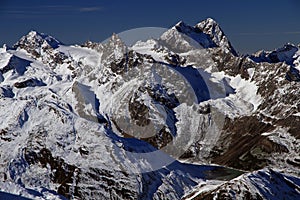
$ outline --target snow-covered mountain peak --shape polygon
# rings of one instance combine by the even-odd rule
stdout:
[[[210,35],[209,36],[215,44],[216,46],[221,47],[227,49],[236,56],[237,54],[233,47],[232,46],[229,40],[220,26],[215,20],[211,18],[207,18],[207,19],[202,21],[195,26],[196,29],[208,35]]]
[[[127,46],[126,45],[122,40],[117,34],[113,33],[112,35],[107,41],[103,42],[103,52],[102,59],[105,59],[112,56],[116,60],[120,60],[122,59],[124,54],[125,54],[127,50]]]
[[[213,43],[213,42],[209,36],[201,32],[202,31],[199,32],[193,27],[186,24],[182,21],[181,21],[161,35],[160,40],[162,42],[171,50],[175,52],[185,52],[194,49],[212,48],[217,46]]]
[[[43,33],[39,33],[39,32],[32,30],[34,31],[31,31],[26,35],[21,38],[13,47],[17,49],[18,48],[24,49],[29,48],[36,47],[34,48],[42,47],[51,48],[56,49],[59,45],[63,44],[55,38],[49,35]]]
[[[113,33],[110,39],[112,41],[121,41],[121,39],[118,34],[114,33]]]
[[[34,37],[42,35],[41,34],[34,30],[32,30],[26,35],[29,37]]]
[[[189,32],[193,30],[193,28],[185,23],[186,22],[180,21],[177,23],[176,23],[174,27],[171,28],[178,30],[179,32],[183,32],[184,33]]]
[[[230,43],[228,39],[219,25],[216,21],[210,18],[209,18],[193,26],[187,25],[184,21],[180,21],[174,26],[169,30],[165,32],[162,36],[162,40],[168,41],[177,40],[177,44],[179,39],[180,40],[184,40],[188,42],[188,44],[192,42],[187,40],[193,40],[194,44],[195,42],[199,44],[200,44],[202,48],[221,48],[227,52],[231,52],[234,56],[238,56],[236,52]],[[185,35],[185,37],[179,36],[177,35]],[[191,45],[194,46],[196,45]]]
[[[295,59],[295,55],[299,50],[299,49],[296,45],[289,43],[288,43],[281,47],[276,49],[272,51],[268,51],[262,50],[257,52],[250,56],[251,59],[256,62],[262,62],[275,63],[284,62],[288,64],[289,65],[293,65],[293,63]]]
[[[220,28],[220,26],[215,20],[211,18],[206,18],[208,19],[203,20],[196,25],[197,26],[210,25],[208,26],[214,27],[212,26]]]

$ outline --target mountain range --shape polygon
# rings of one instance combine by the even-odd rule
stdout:
[[[298,46],[289,43],[273,51],[260,51],[252,55],[239,55],[217,22],[209,18],[193,26],[180,22],[155,39],[151,38],[128,45],[116,33],[104,42],[87,42],[80,45],[65,45],[57,39],[49,35],[32,31],[24,36],[11,47],[3,46],[0,51],[0,197],[4,199],[208,199],[300,199],[300,193],[300,72],[300,50]]]

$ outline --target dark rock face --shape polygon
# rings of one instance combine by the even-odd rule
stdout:
[[[31,78],[33,79],[29,79],[21,82],[16,82],[14,85],[14,87],[19,88],[33,87],[40,86],[46,86],[46,84],[42,81],[37,79]]]
[[[93,41],[88,41],[86,42],[80,46],[88,48],[93,49],[99,52],[102,52],[104,47],[103,46],[101,43],[91,42]]]
[[[60,158],[54,158],[51,153],[51,151],[45,148],[42,148],[37,154],[33,151],[29,151],[25,149],[24,156],[29,165],[36,164],[36,161],[40,163],[42,168],[46,168],[48,164],[49,165],[50,165],[52,171],[51,175],[51,179],[54,183],[58,183],[60,185],[57,190],[57,193],[61,194],[67,198],[71,198],[72,196],[73,195],[79,198],[82,198],[79,193],[78,188],[79,187],[75,186],[74,190],[74,194],[70,194],[69,191],[70,191],[70,187],[73,183],[75,181],[76,185],[78,182],[78,180],[73,180],[74,178],[76,179],[76,177],[74,177],[74,173],[80,174],[80,170],[74,166],[68,164],[64,162],[64,160]]]
[[[166,56],[165,57],[166,61],[170,64],[176,66],[184,66],[186,61],[186,59],[181,57],[177,54],[174,54],[170,53]]]
[[[161,149],[169,144],[173,139],[173,135],[169,130],[167,127],[163,127],[155,136],[144,138],[140,138],[143,140],[147,142],[153,146],[158,149]]]
[[[40,164],[42,168],[47,168],[47,165],[49,165],[51,169],[50,177],[52,182],[59,184],[56,192],[61,195],[67,198],[67,199],[76,198],[82,199],[88,196],[91,197],[101,197],[105,198],[101,193],[101,191],[96,191],[100,189],[92,186],[88,189],[94,192],[94,194],[86,194],[87,190],[86,190],[85,186],[80,186],[85,182],[89,182],[92,180],[99,183],[103,182],[104,183],[102,187],[103,190],[110,190],[113,196],[123,199],[134,199],[135,194],[132,193],[132,191],[125,188],[119,186],[123,183],[119,183],[114,180],[114,176],[111,171],[105,170],[106,169],[91,168],[87,171],[85,170],[83,171],[79,168],[75,166],[67,164],[64,160],[58,157],[53,157],[50,150],[43,148],[38,153],[25,149],[24,153],[25,159],[29,165]],[[129,175],[124,173],[123,176],[127,176]]]
[[[257,93],[263,97],[262,102],[255,113],[251,115],[232,119],[226,119],[221,136],[210,153],[209,159],[215,163],[245,170],[257,170],[265,167],[276,161],[272,161],[274,153],[287,155],[290,151],[287,146],[274,141],[264,134],[275,132],[280,127],[285,128],[288,133],[295,138],[299,138],[299,117],[292,114],[298,112],[297,106],[298,102],[297,98],[298,94],[297,84],[299,73],[297,70],[285,63],[256,63],[250,60],[246,57],[239,58],[226,53],[221,50],[212,50],[213,58],[216,63],[219,70],[223,71],[232,76],[240,75],[245,79],[250,79],[255,82],[258,87]],[[287,165],[297,166],[296,162],[285,159],[283,162]],[[194,157],[196,155],[192,152],[188,152],[184,156],[184,158]],[[248,73],[248,69],[255,69],[255,73],[250,77]],[[284,87],[287,92],[281,93]],[[196,143],[195,145],[200,147],[201,145]]]
[[[128,103],[128,107],[130,116],[134,123],[139,126],[142,127],[148,126],[151,122],[150,117],[150,112],[151,106],[158,105],[162,106],[164,110],[169,114],[168,118],[166,119],[167,123],[162,127],[156,133],[149,137],[144,137],[138,138],[145,141],[157,148],[160,149],[164,147],[171,142],[174,135],[176,135],[176,130],[175,126],[176,120],[173,109],[180,104],[179,103],[178,100],[174,94],[168,94],[167,90],[163,86],[156,84],[158,85],[147,85],[143,87],[139,87],[137,91],[131,97]],[[151,99],[151,103],[149,102],[146,104],[142,99],[140,101],[141,95],[147,94]],[[118,128],[121,133],[126,137],[133,137],[120,128],[115,120],[114,123]]]
[[[136,100],[139,98],[136,93],[135,93],[131,99],[130,98],[129,107],[130,114],[131,118],[135,121],[133,122],[139,126],[144,126],[149,125],[150,121],[149,116],[149,109],[143,102]]]
[[[168,94],[168,89],[161,85],[157,84],[155,85],[147,86],[145,89],[151,98],[156,102],[160,103],[160,104],[165,106],[170,109],[172,109],[179,105],[179,102],[174,93]]]
[[[20,39],[13,47],[14,48],[25,48],[31,52],[31,53],[35,54],[34,51],[35,49],[40,47],[44,44],[46,43],[48,47],[50,47],[54,49],[58,47],[58,46],[62,44],[61,42],[51,36],[41,33],[39,33],[35,31],[31,31],[25,36]]]
[[[276,120],[276,124],[279,126],[285,127],[287,128],[289,133],[297,139],[300,139],[300,127],[298,122],[300,121],[300,117],[298,116],[289,116],[287,117],[282,119]]]
[[[35,59],[40,59],[43,63],[48,65],[53,68],[64,63],[64,62],[68,62],[70,61],[67,61],[68,56],[63,53],[56,50],[62,43],[56,39],[51,36],[46,35],[42,33],[34,32],[36,31],[31,31],[29,34],[21,38],[13,47],[15,49],[22,49],[28,52],[30,56],[34,58]]]
[[[222,49],[220,49],[216,51],[212,51],[213,55],[212,58],[215,62],[219,71],[224,71],[230,75],[233,76],[235,76],[240,74],[242,78],[247,79],[249,79],[249,75],[247,69],[254,68],[258,65],[256,63],[252,62],[245,57],[236,57],[229,53],[224,52]]]
[[[212,156],[213,161],[221,165],[226,165],[235,168],[245,170],[257,170],[267,166],[267,159],[272,156],[273,153],[288,153],[288,149],[286,147],[276,143],[270,140],[266,137],[261,135],[261,134],[266,132],[270,132],[276,128],[269,123],[264,123],[262,122],[254,116],[247,117],[243,117],[232,121],[227,119],[225,123],[223,136],[220,140],[221,142],[220,146],[215,148]]]
[[[139,65],[141,66],[143,63],[143,59],[142,55],[133,51],[130,51],[125,54],[124,54],[122,59],[118,61],[119,60],[114,60],[110,65],[110,69],[111,69],[113,73],[120,74],[124,74],[124,73],[129,71],[133,68],[137,67]]]

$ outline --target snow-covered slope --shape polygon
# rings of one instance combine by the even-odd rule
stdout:
[[[230,52],[234,55],[237,56],[237,54],[230,42],[225,34],[222,29],[216,21],[210,18],[207,19],[202,21],[195,26],[196,30],[198,29],[199,30],[208,35],[215,44],[216,46],[221,47]]]
[[[300,129],[298,123],[300,114],[298,58],[299,52],[293,52],[295,63],[276,63],[256,62],[247,57],[238,57],[224,33],[217,23],[211,19],[207,19],[193,27],[180,22],[157,38],[138,42],[132,46],[128,46],[115,34],[105,43],[88,42],[80,46],[66,46],[53,37],[33,31],[19,40],[13,48],[0,48],[0,191],[0,197],[19,195],[26,198],[47,199],[166,199],[197,198],[207,195],[222,199],[225,192],[229,198],[239,197],[244,194],[269,199],[274,193],[271,180],[278,180],[276,186],[292,194],[283,197],[298,197],[299,189],[299,149]],[[256,189],[261,185],[270,189],[262,190]],[[242,193],[238,193],[237,188],[241,188]]]
[[[272,51],[265,51],[263,50],[259,51],[253,55],[250,56],[250,58],[256,62],[267,62],[272,63],[285,62],[290,65],[292,65],[294,61],[294,57],[297,51],[299,50],[298,47],[292,44],[288,43],[282,47],[274,50]]]
[[[264,169],[250,173],[246,173],[230,181],[224,183],[214,184],[201,184],[196,187],[195,191],[185,196],[183,199],[242,199],[288,199],[295,200],[299,199],[299,189],[300,179],[289,175],[283,175],[279,172],[271,169]]]
[[[192,48],[212,48],[219,47],[223,49],[224,51],[229,52],[236,56],[237,54],[226,36],[221,28],[217,22],[210,18],[202,21],[193,27],[186,24],[182,21],[179,22],[173,27],[162,35],[160,39],[161,40],[170,46],[176,46],[177,50],[186,51]]]

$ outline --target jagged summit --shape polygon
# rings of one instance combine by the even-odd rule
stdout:
[[[210,36],[210,37],[217,46],[226,48],[235,55],[237,56],[238,55],[232,46],[230,42],[224,32],[220,26],[215,20],[211,18],[207,18],[207,19],[202,21],[195,26],[197,29]]]
[[[125,44],[121,37],[117,34],[115,33],[114,32],[108,40],[108,44],[110,45],[117,46],[115,45],[120,46],[125,46]]]
[[[257,52],[252,55],[248,56],[251,57],[249,58],[256,62],[262,62],[275,63],[284,62],[288,64],[289,65],[293,65],[296,58],[295,55],[299,50],[299,46],[298,48],[296,45],[289,43],[288,43],[284,45],[284,46],[271,51],[267,51],[263,50]]]
[[[19,50],[21,49],[26,51],[30,57],[35,58],[33,59],[38,59],[44,63],[51,63],[54,65],[58,62],[62,62],[62,61],[65,56],[65,55],[57,50],[62,44],[60,41],[53,37],[49,35],[35,31],[31,31],[26,35],[25,35],[13,46],[13,50]]]
[[[27,46],[31,48],[36,47],[34,48],[46,46],[50,47],[54,49],[58,47],[58,46],[62,44],[60,41],[53,37],[49,35],[42,33],[40,33],[34,30],[32,30],[26,35],[21,38],[13,47],[16,48],[23,48]]]
[[[177,30],[181,32],[182,31],[189,32],[187,31],[192,31],[193,29],[192,27],[187,24],[183,21],[179,21],[179,22],[175,24],[176,25],[172,27],[172,28]]]
[[[180,21],[163,35],[164,37],[162,38],[170,38],[170,35],[174,35],[174,31],[177,31],[191,38],[198,43],[204,48],[212,48],[219,47],[230,52],[235,56],[237,56],[238,55],[221,28],[218,23],[214,20],[210,18],[207,19],[202,21],[194,26],[191,26],[182,21]],[[168,37],[166,36],[169,35]]]

